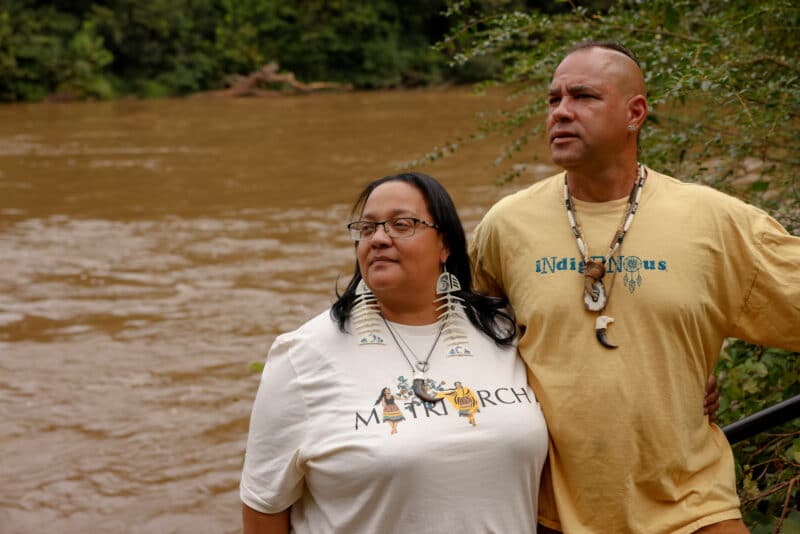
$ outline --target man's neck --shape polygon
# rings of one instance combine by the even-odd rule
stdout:
[[[603,168],[589,169],[577,168],[567,169],[567,181],[571,195],[577,199],[589,202],[605,202],[626,197],[630,194],[637,177],[637,166],[635,161],[627,163]]]

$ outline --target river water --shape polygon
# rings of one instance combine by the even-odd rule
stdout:
[[[397,164],[414,158],[472,128],[476,112],[505,105],[501,95],[478,97],[461,89],[355,93],[260,99],[199,98],[101,103],[7,105],[0,110],[0,532],[135,532],[223,533],[240,531],[239,479],[250,409],[260,377],[249,366],[262,359],[275,336],[298,325],[329,306],[337,278],[348,279],[354,262],[353,248],[344,230],[351,204],[367,180],[397,172]],[[469,231],[487,207],[508,190],[494,185],[500,171],[492,165],[502,141],[485,143],[421,169],[439,178],[451,192]],[[554,167],[533,163],[524,177],[548,175]],[[516,163],[548,160],[539,146]]]

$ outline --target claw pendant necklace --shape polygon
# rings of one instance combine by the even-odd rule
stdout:
[[[606,265],[614,254],[621,249],[624,238],[632,223],[640,202],[643,187],[647,177],[647,169],[641,164],[637,165],[637,179],[629,196],[626,211],[620,224],[611,241],[608,251],[602,260],[590,259],[588,246],[578,223],[572,196],[569,190],[566,173],[564,179],[564,199],[568,219],[584,264],[584,294],[583,298],[585,307],[588,311],[599,312],[595,324],[596,336],[600,344],[610,350],[618,346],[609,342],[606,336],[607,325],[614,322],[614,318],[603,314],[608,302],[613,285],[614,278],[607,293],[603,281],[606,271]]]
[[[427,379],[426,373],[429,367],[429,361],[434,350],[442,334],[443,328],[442,323],[424,361],[419,359],[405,340],[400,336],[399,332],[395,333],[393,329],[383,315],[381,315],[387,329],[399,350],[408,363],[411,368],[413,377],[412,388],[417,397],[426,402],[435,403],[443,399],[435,397],[435,393],[431,392],[426,383]],[[412,363],[400,342],[401,340],[415,360],[415,364]]]

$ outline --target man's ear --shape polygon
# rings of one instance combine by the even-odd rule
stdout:
[[[648,105],[645,96],[641,95],[634,95],[628,102],[628,111],[627,124],[635,124],[637,130],[639,130],[645,121],[648,111]]]

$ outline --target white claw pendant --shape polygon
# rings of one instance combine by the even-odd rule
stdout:
[[[618,346],[610,342],[607,337],[607,329],[608,325],[614,322],[614,318],[606,315],[601,315],[597,317],[595,327],[597,341],[603,346],[608,349],[616,349]]]

